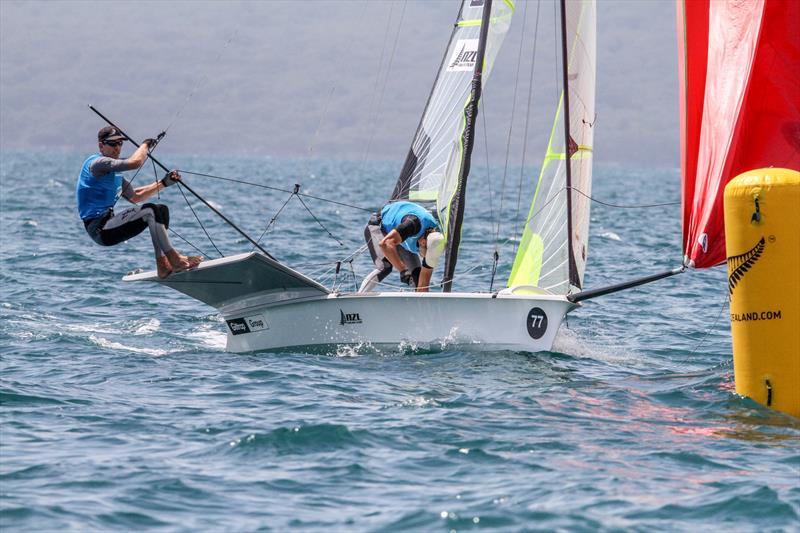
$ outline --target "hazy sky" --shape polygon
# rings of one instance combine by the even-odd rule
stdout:
[[[47,2],[0,0],[0,149],[26,149],[92,151],[101,121],[85,107],[92,103],[135,137],[152,136],[171,125],[160,153],[284,156],[305,155],[397,160],[404,159],[443,54],[460,1],[432,1],[301,1]],[[602,0],[598,4],[597,126],[595,132],[595,158],[599,164],[674,167],[679,163],[678,116],[674,1]],[[505,153],[521,39],[522,52],[512,146],[519,160],[534,38],[536,49],[527,163],[540,165],[555,108],[554,1],[518,2],[511,29],[483,97],[490,160],[500,165]],[[539,9],[539,30],[535,32],[537,5]]]

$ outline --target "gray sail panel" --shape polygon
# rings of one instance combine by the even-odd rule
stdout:
[[[480,32],[480,22],[484,5],[484,0],[464,0],[462,4],[435,82],[413,140],[405,163],[395,186],[392,196],[393,200],[406,199],[429,206],[445,227],[448,207],[454,193],[461,165],[460,157],[464,109],[469,100]],[[491,30],[487,45],[483,71],[484,84],[508,28],[514,4],[506,0],[496,1],[492,14]]]

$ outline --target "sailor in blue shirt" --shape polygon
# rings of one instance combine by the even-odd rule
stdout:
[[[373,215],[365,229],[365,238],[371,255],[376,267],[362,282],[359,292],[372,292],[378,284],[391,273],[393,267],[400,272],[401,281],[421,292],[428,291],[433,268],[437,265],[444,249],[445,242],[438,222],[429,211],[422,206],[408,201],[398,201],[387,204],[380,212]]]
[[[111,246],[127,240],[141,233],[145,228],[149,229],[155,252],[158,277],[165,278],[171,273],[186,270],[197,266],[203,259],[198,256],[183,256],[174,249],[167,233],[169,225],[169,211],[166,205],[147,203],[115,213],[113,207],[121,195],[134,204],[151,196],[162,189],[180,181],[180,175],[174,170],[170,172],[160,181],[134,189],[129,181],[125,180],[120,172],[139,168],[146,162],[149,152],[156,144],[156,140],[148,139],[127,159],[119,158],[126,137],[113,127],[104,127],[98,133],[99,153],[89,156],[84,162],[76,184],[76,197],[79,214],[90,237],[101,246]]]

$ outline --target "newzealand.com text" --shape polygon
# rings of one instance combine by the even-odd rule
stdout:
[[[731,313],[731,321],[751,321],[766,320],[781,319],[781,310],[775,311],[750,312],[739,314]]]

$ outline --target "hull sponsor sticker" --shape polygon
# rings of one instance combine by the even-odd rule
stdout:
[[[459,39],[454,47],[452,54],[447,63],[446,72],[461,71],[473,71],[475,66],[477,55],[478,45],[479,39]]]
[[[526,324],[529,335],[534,339],[539,339],[544,335],[547,329],[548,322],[546,313],[540,307],[535,307],[530,310],[527,316]]]
[[[346,313],[340,309],[340,325],[353,324],[361,324],[362,320],[359,313]]]
[[[263,316],[258,315],[251,316],[228,320],[226,321],[232,335],[238,335],[269,329],[269,327]]]

